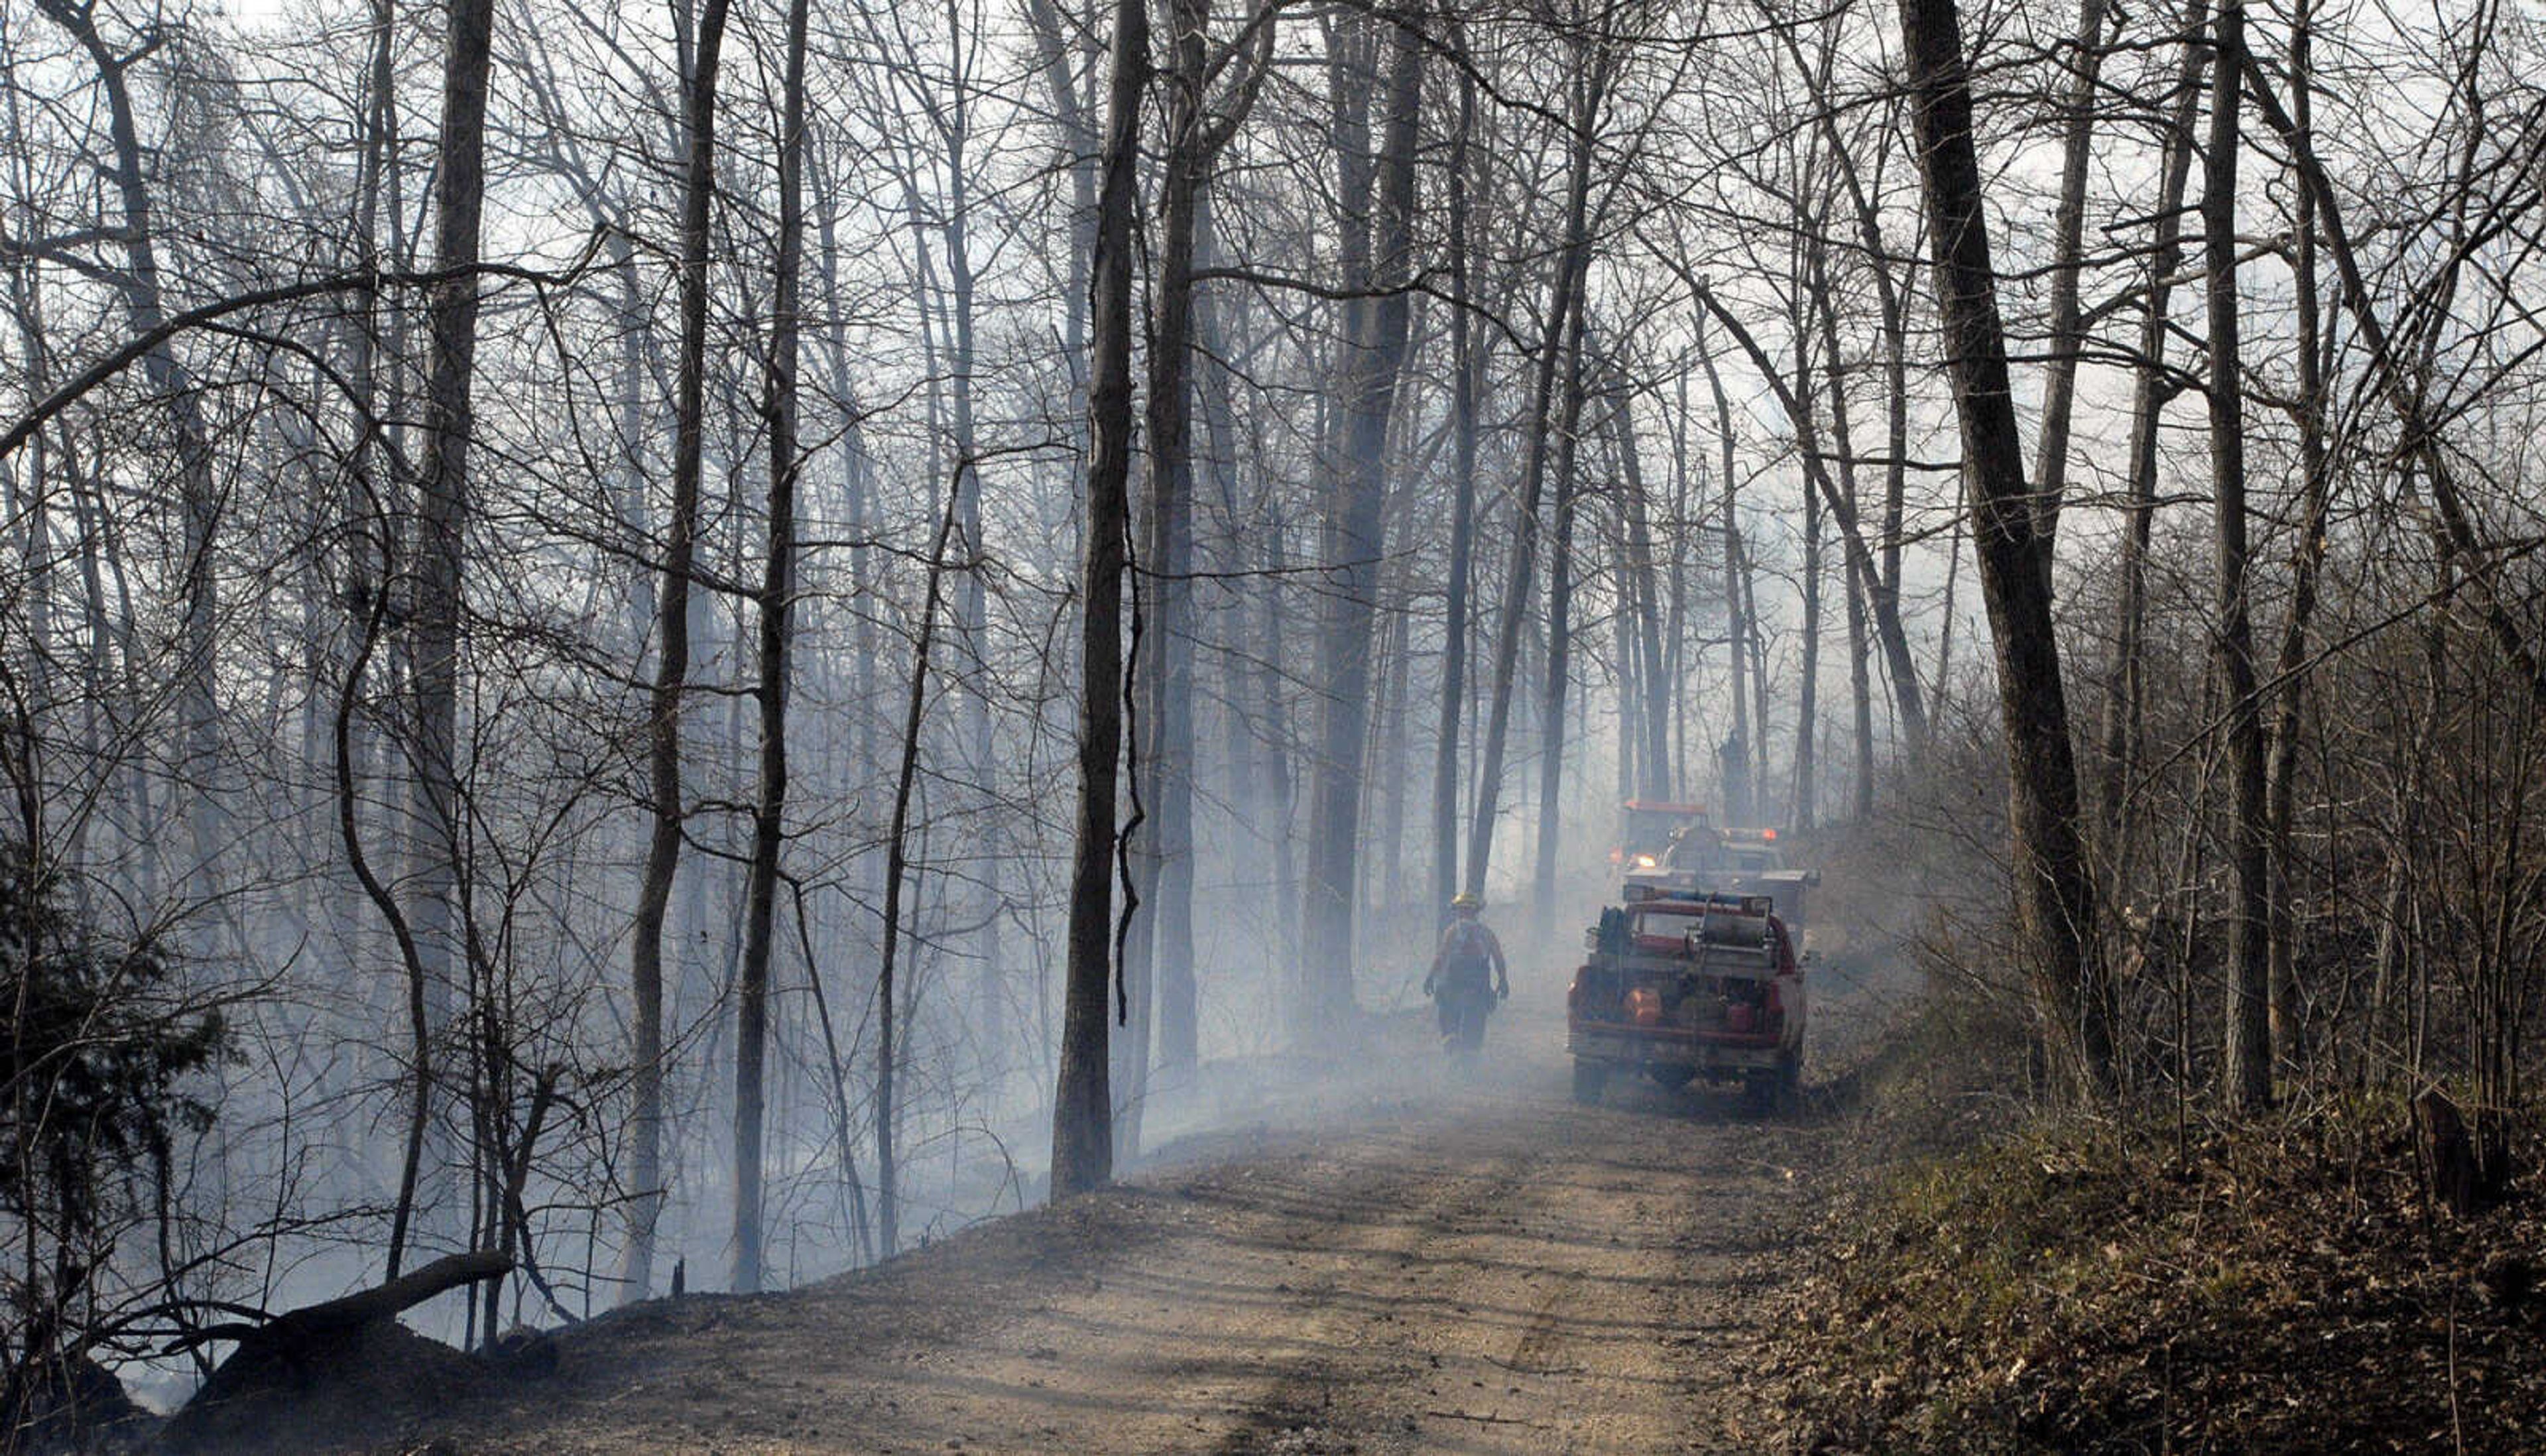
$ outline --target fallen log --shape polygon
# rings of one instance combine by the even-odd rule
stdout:
[[[410,1308],[454,1288],[503,1276],[512,1270],[511,1257],[495,1249],[449,1254],[417,1269],[367,1290],[294,1310],[260,1323],[231,1322],[191,1331],[170,1345],[170,1352],[214,1340],[232,1340],[244,1347],[256,1345],[279,1346],[309,1343],[357,1328],[372,1322],[392,1318]]]
[[[510,1256],[496,1249],[449,1254],[408,1273],[365,1291],[289,1312],[263,1328],[270,1332],[283,1326],[313,1333],[355,1327],[376,1320],[389,1318],[448,1290],[505,1275],[514,1267]]]
[[[398,1326],[396,1316],[436,1295],[503,1275],[514,1267],[507,1254],[485,1250],[447,1256],[372,1288],[287,1312],[260,1323],[232,1323],[193,1331],[183,1345],[227,1338],[237,1345],[164,1431],[161,1444],[169,1451],[275,1449],[274,1432],[298,1419],[369,1418],[392,1423],[489,1374],[479,1361]]]

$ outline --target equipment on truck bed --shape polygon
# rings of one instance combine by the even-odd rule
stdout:
[[[1806,1008],[1804,978],[1793,935],[1766,895],[1675,895],[1663,887],[1632,887],[1624,904],[1606,909],[1587,937],[1592,954],[1576,972],[1568,998],[1568,1048],[1574,1060],[1573,1087],[1577,1101],[1596,1103],[1614,1070],[1639,1070],[1671,1087],[1697,1079],[1743,1081],[1747,1107],[1758,1114],[1792,1102],[1799,1086]]]

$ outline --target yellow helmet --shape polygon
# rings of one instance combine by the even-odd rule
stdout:
[[[1482,899],[1472,893],[1462,892],[1454,896],[1450,905],[1454,909],[1470,909],[1481,908]]]

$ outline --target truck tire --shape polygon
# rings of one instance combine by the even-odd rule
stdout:
[[[1740,1106],[1740,1116],[1746,1120],[1764,1121],[1776,1114],[1778,1098],[1779,1074],[1772,1071],[1753,1071],[1744,1075]]]
[[[1585,1058],[1575,1058],[1572,1069],[1572,1091],[1575,1102],[1586,1105],[1594,1105],[1599,1102],[1604,1088],[1608,1070],[1606,1064]]]
[[[1800,1108],[1800,1059],[1784,1055],[1773,1069],[1752,1071],[1744,1078],[1740,1113],[1751,1121],[1793,1117]]]

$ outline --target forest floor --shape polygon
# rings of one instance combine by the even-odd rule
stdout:
[[[1828,1193],[1802,1274],[1769,1295],[1778,1346],[1761,1382],[1793,1415],[1796,1442],[1817,1453],[2310,1453],[2432,1452],[2460,1456],[2536,1456],[2546,1444],[2546,1202],[2536,1187],[2546,1145],[2530,1123],[2508,1152],[2514,1178],[2502,1201],[2462,1217],[2434,1202],[2418,1161],[2412,1118],[2399,1096],[2318,1096],[2225,1128],[2187,1108],[2180,1123],[2148,1108],[2133,1116],[2006,1115],[2003,1098],[1960,1096],[1922,1113],[1899,1086],[1867,1091],[1855,1139],[1820,1175]],[[1951,1119],[1987,1121],[1987,1129],[1942,1127]]]
[[[552,1374],[512,1377],[390,1326],[353,1362],[357,1375],[242,1412],[210,1450],[524,1456],[528,1453],[1128,1452],[2381,1452],[2522,1453],[2546,1450],[2546,1202],[2521,1183],[2504,1205],[2465,1221],[2427,1206],[2401,1105],[2310,1105],[2236,1130],[2025,1112],[1965,1028],[1893,1024],[1879,1044],[1824,1057],[1800,1120],[1748,1123],[1734,1091],[1675,1091],[1621,1078],[1596,1109],[1572,1103],[1559,1020],[1517,1008],[1495,1019],[1483,1065],[1462,1072],[1410,1015],[1374,1021],[1369,1042],[1320,1069],[1218,1069],[1244,1117],[1162,1145],[1112,1189],[973,1227],[882,1265],[781,1295],[661,1299],[556,1332]],[[1817,1041],[1846,1031],[1845,994],[1817,999]],[[2529,1138],[2517,1165],[2546,1167],[2546,1141]]]
[[[559,1333],[554,1374],[309,1410],[242,1436],[242,1448],[438,1453],[1106,1451],[1343,1452],[1751,1451],[1776,1445],[1777,1411],[1744,1383],[1769,1332],[1759,1293],[1795,1273],[1797,1231],[1809,1221],[1817,1133],[1739,1120],[1735,1095],[1616,1083],[1600,1108],[1571,1102],[1560,1020],[1515,1010],[1496,1017],[1483,1064],[1462,1073],[1411,1016],[1378,1023],[1351,1075],[1337,1068],[1323,1089],[1269,1098],[1259,1122],[1164,1147],[1116,1188],[970,1229],[885,1265],[782,1295],[658,1300]]]

